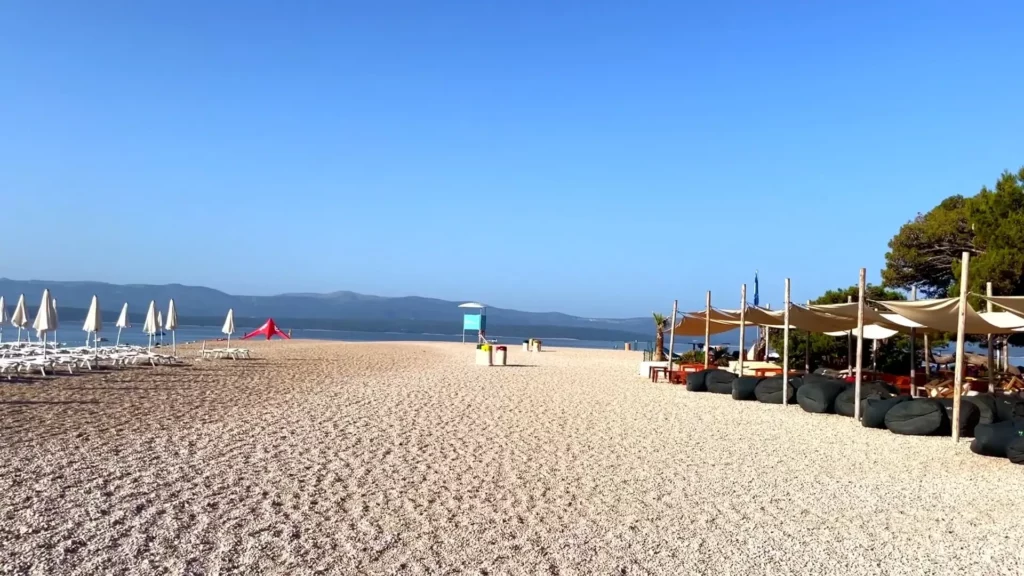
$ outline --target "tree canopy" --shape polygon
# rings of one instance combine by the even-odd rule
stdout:
[[[924,297],[946,297],[958,294],[962,252],[971,253],[971,270],[968,287],[972,292],[984,293],[986,282],[992,282],[994,293],[1002,295],[1024,294],[1024,178],[1024,167],[1016,173],[1004,172],[991,190],[985,186],[973,197],[951,196],[926,213],[920,214],[902,227],[890,241],[882,276],[884,285],[907,290],[916,285]]]

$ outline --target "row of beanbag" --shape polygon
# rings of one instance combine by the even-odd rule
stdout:
[[[785,394],[781,377],[764,378],[748,376],[739,377],[728,371],[712,369],[687,374],[686,388],[690,391],[729,394],[736,400],[757,400],[763,403],[782,404],[784,395],[788,403],[794,401],[809,413],[832,413],[853,417],[857,400],[861,403],[861,421],[863,426],[871,428],[885,428],[896,434],[911,435],[947,434],[951,432],[953,399],[914,398],[899,395],[891,385],[878,381],[862,383],[859,399],[853,385],[842,380],[819,374],[812,374],[790,379]],[[1010,458],[1014,462],[1024,464],[1024,401],[1013,398],[980,395],[962,397],[959,424],[961,437],[975,437],[970,448],[977,453]]]

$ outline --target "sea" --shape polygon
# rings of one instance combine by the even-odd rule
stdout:
[[[292,338],[355,342],[402,341],[446,342],[462,342],[462,334],[419,334],[395,332],[370,332],[312,329],[293,329]],[[182,344],[206,340],[211,341],[226,339],[219,326],[180,326],[173,335],[168,331],[156,341],[167,347],[174,341]],[[106,327],[99,333],[100,344],[111,345],[116,342],[139,345],[148,345],[149,336],[142,333],[140,325],[120,330],[112,326]],[[579,340],[567,338],[541,338],[547,346],[601,349],[622,349],[625,342]],[[68,346],[85,345],[86,332],[76,329],[80,326],[70,326],[66,329],[58,328],[56,335],[57,341]],[[488,334],[488,338],[500,345],[519,345],[530,337],[492,335]],[[17,340],[17,328],[4,327],[2,341]],[[630,343],[634,349],[642,350],[651,346],[649,342],[635,341]],[[230,338],[238,341],[249,330],[240,330]],[[466,337],[469,342],[475,341],[476,335],[467,333]],[[28,331],[22,331],[22,339],[28,339]],[[54,339],[52,332],[47,338]]]
[[[370,332],[315,329],[293,329],[292,338],[355,342],[416,341],[433,342],[462,342],[462,334],[420,334],[396,332]],[[184,344],[203,341],[217,341],[225,338],[219,327],[207,326],[180,326],[173,335],[174,341]],[[123,329],[118,336],[118,329],[110,326],[99,333],[102,345],[109,345],[118,341],[125,344],[147,345],[149,337],[141,332],[141,326]],[[547,346],[595,349],[624,349],[624,341],[581,340],[568,338],[541,338]],[[57,330],[57,341],[68,346],[85,345],[86,332],[70,327]],[[519,345],[529,337],[494,335],[488,334],[488,338],[500,345]],[[675,353],[681,353],[703,344],[703,340],[680,339],[675,342]],[[1010,362],[1016,366],[1024,365],[1024,348],[1011,347]],[[2,341],[7,342],[17,339],[17,329],[7,326],[2,330]],[[653,349],[653,342],[638,340],[629,342],[633,350]],[[155,340],[157,345],[169,346],[172,342],[172,334],[167,332]],[[966,352],[985,354],[983,349],[972,343],[966,343]],[[935,348],[934,354],[953,354],[953,345],[943,348]],[[738,343],[712,342],[733,349],[738,347]],[[240,340],[247,329],[233,335],[231,340]],[[467,341],[472,342],[476,335],[466,334]],[[21,339],[28,339],[28,331],[23,331]],[[53,335],[49,334],[47,339],[52,339]],[[665,345],[669,343],[666,336]]]

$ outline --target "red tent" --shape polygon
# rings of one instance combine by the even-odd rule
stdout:
[[[291,339],[288,335],[279,329],[273,319],[269,318],[262,326],[251,332],[243,336],[242,339],[248,339],[257,336],[263,335],[268,340],[275,335],[285,339]]]

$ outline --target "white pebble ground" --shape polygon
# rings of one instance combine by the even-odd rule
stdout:
[[[910,438],[862,428],[847,417],[817,415],[649,382],[634,375],[639,354],[619,351],[556,349],[536,354],[510,349],[511,367],[475,367],[471,347],[454,344],[360,344],[278,341],[253,344],[256,360],[198,362],[187,368],[141,368],[0,385],[0,574],[900,574],[1022,574],[1024,562],[1024,467],[974,454],[947,438]]]

